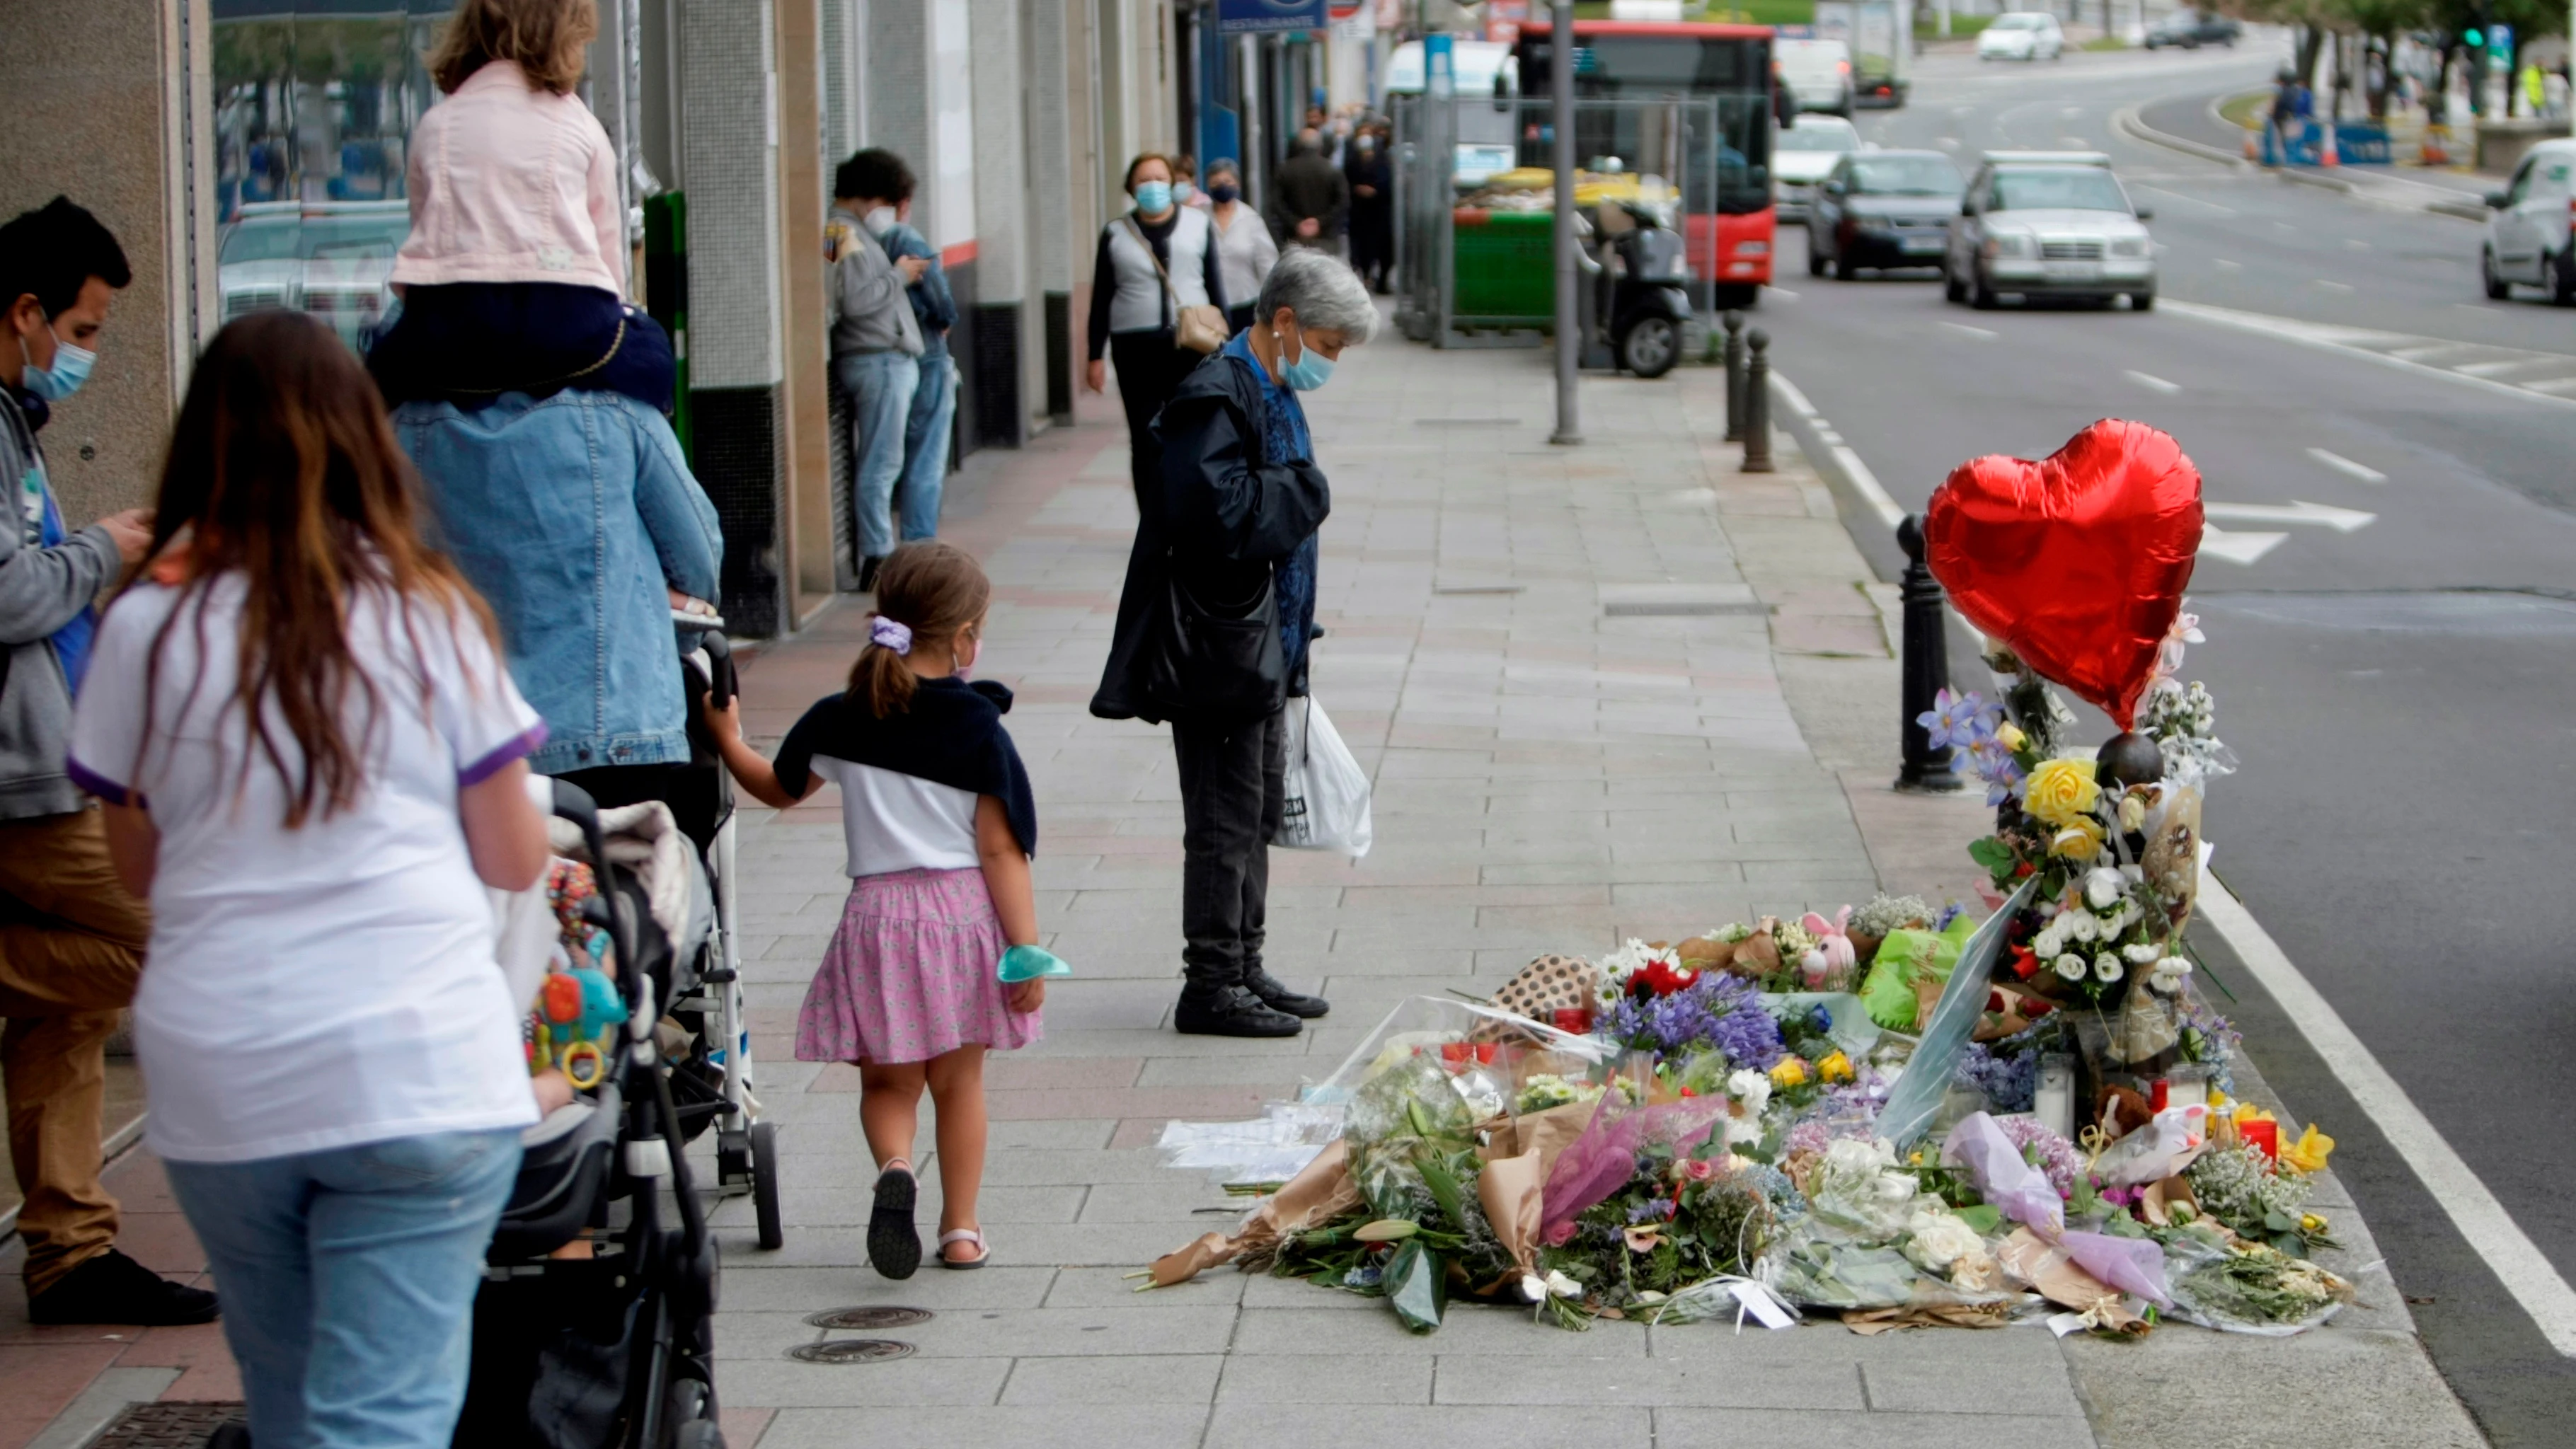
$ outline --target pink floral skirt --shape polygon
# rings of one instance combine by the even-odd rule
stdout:
[[[855,879],[841,919],[799,1012],[796,1059],[890,1065],[926,1061],[970,1044],[1008,1051],[1030,1045],[1042,1037],[1041,1014],[1011,1011],[996,971],[1006,945],[982,873],[972,869],[912,869]]]

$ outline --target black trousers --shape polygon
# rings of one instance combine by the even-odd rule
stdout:
[[[1284,737],[1277,714],[1250,723],[1221,728],[1175,723],[1172,728],[1184,822],[1183,919],[1185,989],[1199,994],[1238,983],[1261,966],[1265,932],[1269,842],[1279,826],[1284,800]]]
[[[1193,367],[1201,360],[1201,354],[1177,347],[1171,330],[1111,334],[1109,341],[1110,359],[1114,365],[1131,440],[1131,478],[1141,508],[1148,490],[1159,487],[1161,450],[1152,433],[1152,422]]]

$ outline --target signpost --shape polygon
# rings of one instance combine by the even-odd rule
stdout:
[[[1227,34],[1250,34],[1322,30],[1329,22],[1327,0],[1218,0],[1218,31]]]

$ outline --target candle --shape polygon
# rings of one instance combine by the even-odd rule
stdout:
[[[1593,1012],[1587,1007],[1567,1007],[1554,1010],[1552,1024],[1557,1030],[1572,1035],[1589,1035],[1593,1027]]]
[[[2169,1078],[2159,1077],[2150,1082],[2151,1111],[2162,1113],[2172,1104],[2171,1084]]]
[[[2267,1157],[2277,1160],[2279,1149],[2279,1123],[2273,1120],[2253,1119],[2241,1121],[2237,1124],[2240,1134],[2263,1151]]]
[[[2210,1069],[2206,1064],[2192,1063],[2180,1063],[2171,1068],[2168,1077],[2171,1084],[2171,1103],[2176,1106],[2208,1105],[2209,1101]]]
[[[2048,1053],[2041,1056],[2038,1067],[2034,1101],[2034,1115],[2050,1130],[2062,1137],[2072,1137],[2074,1122],[2074,1065],[2072,1057],[2066,1054]]]

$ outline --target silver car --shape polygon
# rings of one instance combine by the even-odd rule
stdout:
[[[2112,172],[2108,156],[2094,152],[1988,152],[1969,183],[1959,216],[1950,228],[1944,265],[1947,299],[1989,309],[2004,295],[2073,297],[2107,302],[2125,295],[2134,311],[2153,307],[2157,282],[2152,240],[2143,224],[2152,213],[2134,205]]]

